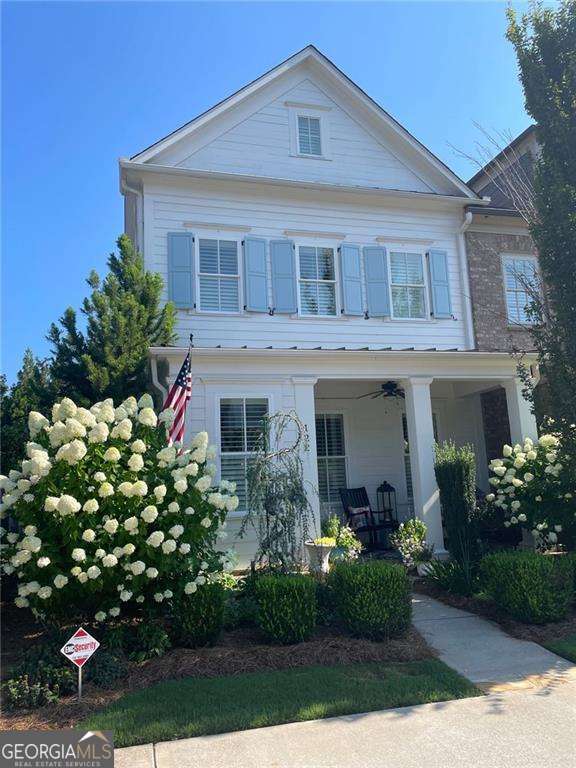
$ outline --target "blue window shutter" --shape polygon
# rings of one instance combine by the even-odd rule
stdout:
[[[375,246],[366,246],[363,250],[366,286],[367,298],[367,306],[369,315],[373,317],[388,317],[390,314],[390,306],[388,280],[387,255],[385,247]]]
[[[194,304],[194,272],[193,267],[194,259],[193,252],[194,237],[191,233],[184,232],[168,233],[168,297],[178,308],[192,308]]]
[[[361,262],[361,253],[360,246],[344,243],[340,247],[340,259],[342,294],[342,310],[344,314],[353,315],[363,315],[362,285]]]
[[[247,236],[244,240],[244,275],[245,309],[256,312],[268,312],[268,287],[266,253],[266,240]]]
[[[428,257],[432,313],[435,318],[451,318],[452,314],[447,257],[447,252],[443,250],[429,250]]]
[[[276,313],[297,313],[296,279],[294,246],[292,240],[271,240],[270,246],[273,298],[273,308]]]

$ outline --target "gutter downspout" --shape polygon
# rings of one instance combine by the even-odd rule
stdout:
[[[152,354],[150,358],[151,372],[152,382],[155,388],[161,393],[162,397],[162,402],[165,402],[168,393],[166,388],[161,385],[158,377],[157,360],[156,355]]]
[[[465,320],[467,349],[475,349],[475,343],[472,310],[472,301],[467,257],[466,244],[464,234],[471,224],[473,219],[473,212],[467,211],[457,234],[457,244],[460,266],[461,290]]]

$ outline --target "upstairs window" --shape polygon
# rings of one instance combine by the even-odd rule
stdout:
[[[239,508],[242,512],[247,510],[248,489],[247,484],[247,475],[250,458],[254,451],[263,426],[263,419],[268,411],[268,400],[264,398],[222,398],[220,402],[220,437],[221,459],[221,479],[236,483],[236,493],[239,499]]]
[[[229,240],[205,239],[199,238],[199,306],[202,311],[215,312],[239,312],[239,270],[238,247],[237,241]]]
[[[538,290],[537,260],[533,256],[505,256],[503,260],[507,315],[508,321],[512,323],[526,324],[531,322],[527,310],[531,300],[530,290]]]
[[[319,483],[319,497],[322,502],[332,504],[340,503],[339,489],[346,488],[346,457],[344,435],[343,416],[339,414],[321,414],[316,416],[316,428],[317,456]]]
[[[300,154],[318,156],[322,156],[321,137],[321,133],[320,118],[298,115],[298,149]]]
[[[419,253],[408,253],[393,251],[390,255],[391,287],[393,318],[409,319],[413,318],[422,319],[426,317],[425,279],[424,274],[423,255]]]
[[[309,246],[299,246],[300,298],[301,313],[305,315],[336,316],[336,283],[334,249],[330,248]]]

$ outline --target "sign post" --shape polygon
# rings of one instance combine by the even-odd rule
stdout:
[[[61,649],[61,653],[73,663],[78,668],[78,699],[81,700],[82,696],[82,669],[84,665],[99,647],[100,643],[81,627],[80,627],[64,645]]]

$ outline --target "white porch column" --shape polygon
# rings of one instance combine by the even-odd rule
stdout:
[[[519,443],[522,444],[525,437],[529,437],[535,440],[538,438],[536,421],[535,417],[531,410],[531,404],[523,397],[522,390],[522,383],[519,378],[505,379],[501,382],[506,392],[506,397],[512,445]]]
[[[430,389],[432,378],[417,378],[406,379],[402,383],[405,392],[406,412],[410,452],[410,457],[415,515],[427,525],[427,543],[434,546],[436,555],[445,555],[439,495],[434,469],[434,436]]]
[[[295,410],[301,420],[307,427],[309,443],[309,452],[302,452],[303,472],[303,478],[312,511],[312,523],[310,532],[313,537],[320,535],[320,504],[319,499],[315,415],[315,404],[314,387],[318,378],[310,377],[293,377]]]

